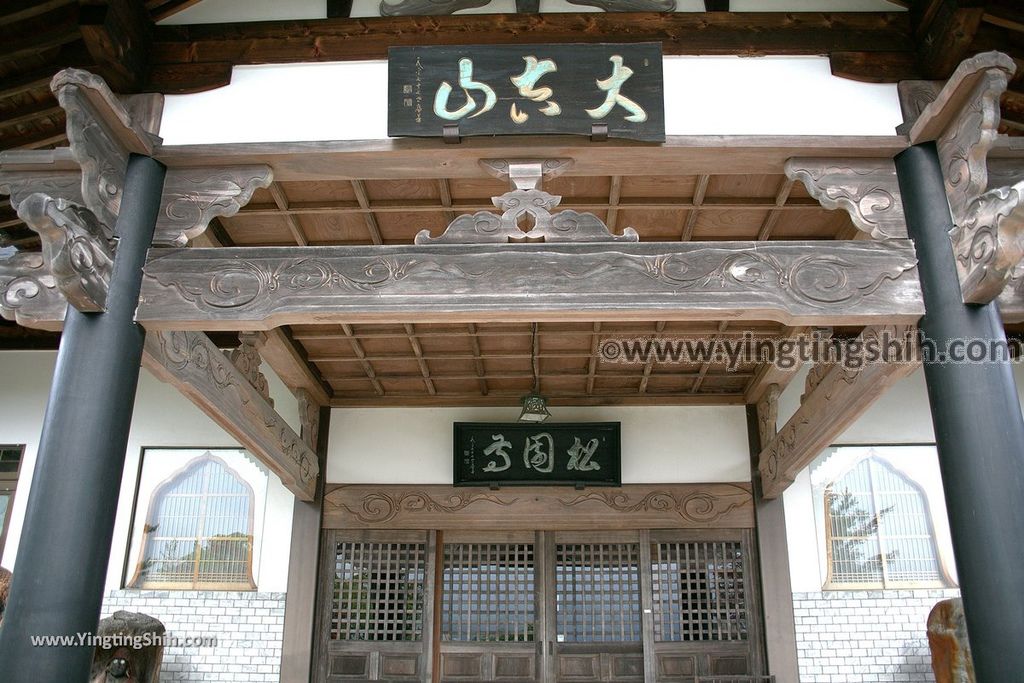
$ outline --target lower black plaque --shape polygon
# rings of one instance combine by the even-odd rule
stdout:
[[[512,423],[454,423],[454,486],[504,485],[621,486],[620,422],[598,423],[563,423],[547,425],[532,425]]]

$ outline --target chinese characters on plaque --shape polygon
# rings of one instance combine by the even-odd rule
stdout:
[[[657,43],[634,44],[578,44],[566,45],[393,47],[389,51],[389,136],[442,136],[445,127],[457,126],[459,136],[553,133],[591,135],[597,126],[607,126],[607,136],[657,142],[665,141],[661,45]]]
[[[454,485],[506,485],[511,484],[534,485],[559,484],[563,485],[616,486],[621,485],[620,442],[620,423],[572,423],[541,425],[511,423],[454,423]]]

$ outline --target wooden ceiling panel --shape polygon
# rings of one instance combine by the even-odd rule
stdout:
[[[425,200],[432,200],[439,205],[440,201],[440,188],[436,181],[425,179],[401,179],[397,180],[364,180],[367,195],[371,201],[406,200],[410,199]]]
[[[279,215],[268,214],[264,215],[239,215],[219,219],[232,240],[236,246],[295,246],[295,240],[284,217]]]
[[[356,197],[351,182],[347,181],[312,181],[308,182],[283,182],[279,183],[291,203],[322,202],[355,201]],[[265,189],[260,192],[267,192]]]
[[[761,225],[763,224],[768,212],[764,210],[736,209],[722,209],[706,210],[701,211],[697,219],[693,236],[693,240],[751,240],[756,238]]]
[[[835,239],[845,231],[853,232],[853,226],[848,214],[842,210],[829,211],[824,209],[816,210],[782,211],[772,231],[772,237],[776,239]]]
[[[711,198],[774,198],[781,183],[785,180],[785,176],[772,174],[773,175],[720,175],[712,176],[709,180],[706,197]]]
[[[611,178],[606,176],[560,176],[544,182],[543,189],[551,194],[563,197],[562,206],[569,204],[569,198],[585,198],[589,199],[602,198],[607,202],[611,187]]]
[[[413,244],[415,236],[420,230],[427,229],[436,237],[442,233],[449,223],[448,218],[440,211],[435,212],[378,212],[376,216],[381,235],[386,244]]]
[[[633,209],[618,209],[615,232],[620,234],[625,227],[633,227],[640,236],[641,241],[678,241],[681,234],[685,211],[670,209],[647,210]]]
[[[621,181],[620,198],[636,198],[659,197],[690,200],[693,194],[697,180],[695,176],[624,176]]]
[[[478,178],[466,179],[449,179],[448,184],[452,198],[457,201],[482,200],[488,203],[490,198],[507,192],[510,188],[508,181],[501,180],[494,178]]]
[[[316,214],[299,214],[297,217],[304,234],[312,245],[351,244],[371,244],[372,240],[368,231],[365,216],[358,213],[318,213]]]

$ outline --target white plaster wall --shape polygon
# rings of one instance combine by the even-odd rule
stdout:
[[[622,477],[624,483],[713,482],[750,481],[750,472],[745,410],[742,406],[718,407],[551,407],[553,422],[596,421],[619,421],[622,425]],[[327,467],[328,483],[452,483],[453,421],[514,422],[519,416],[519,408],[368,408],[364,409],[335,409],[332,414]]]
[[[666,135],[894,135],[895,126],[902,122],[895,84],[867,84],[832,76],[827,57],[665,57],[664,64]],[[387,138],[387,62],[359,62],[240,66],[234,68],[231,85],[198,94],[166,96],[160,132],[166,145],[335,140],[370,140]]]
[[[120,492],[106,590],[120,589],[141,451],[146,447],[239,448],[237,442],[171,387],[143,371],[140,377]],[[56,352],[0,352],[0,443],[25,444],[25,452],[14,502],[6,545],[0,564],[13,570],[37,453],[43,418],[56,358]],[[262,529],[254,529],[262,537],[258,563],[254,558],[254,571],[259,591],[282,592],[286,590],[293,496],[272,473],[267,480]],[[266,373],[278,411],[294,429],[298,430],[298,408],[295,400],[273,372]]]

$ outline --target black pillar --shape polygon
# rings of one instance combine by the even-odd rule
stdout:
[[[1021,680],[1024,670],[1024,521],[1024,420],[1009,362],[958,363],[941,361],[953,342],[980,340],[1005,344],[1005,336],[996,304],[964,305],[949,235],[952,223],[935,144],[929,143],[911,147],[895,158],[910,237],[915,241],[926,313],[920,324],[923,335],[934,344],[935,358],[925,357],[924,367],[958,571],[978,683],[1004,683]]]
[[[35,647],[32,636],[70,636],[97,631],[145,332],[134,321],[146,252],[151,243],[166,169],[150,157],[131,155],[116,230],[119,236],[105,313],[82,313],[68,307],[19,546],[10,594],[0,632],[0,679],[8,683],[86,683],[94,650],[90,647]]]

